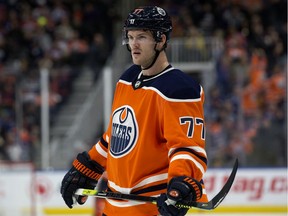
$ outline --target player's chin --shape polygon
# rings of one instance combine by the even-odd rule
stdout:
[[[141,65],[141,61],[138,59],[133,57],[132,59],[134,64],[139,65]]]

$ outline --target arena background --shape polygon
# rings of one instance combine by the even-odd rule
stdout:
[[[84,1],[76,0],[26,0],[0,0],[0,212],[0,216],[45,215],[97,215],[101,208],[102,203],[91,198],[85,206],[78,206],[71,210],[66,208],[59,192],[60,182],[76,154],[88,148],[94,144],[107,126],[115,82],[125,68],[132,63],[125,46],[121,44],[122,26],[129,10],[141,5],[158,5],[166,8],[173,20],[173,33],[166,53],[174,67],[178,67],[199,81],[204,88],[206,94],[205,105],[207,148],[209,166],[205,179],[210,199],[220,190],[230,172],[235,158],[239,159],[240,164],[234,185],[224,201],[215,211],[205,212],[194,209],[190,211],[191,215],[215,214],[220,215],[287,215],[287,35],[287,0],[262,0],[246,1],[228,0],[218,1],[182,0],[131,1],[101,0]]]

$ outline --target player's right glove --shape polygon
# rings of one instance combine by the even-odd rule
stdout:
[[[72,208],[74,203],[73,199],[75,191],[79,188],[94,189],[99,179],[104,171],[103,167],[94,161],[91,160],[87,152],[84,152],[77,155],[76,159],[74,160],[72,168],[67,172],[62,181],[61,188],[61,193],[64,200],[66,204],[69,208]],[[84,204],[88,197],[79,196],[76,200],[79,204]]]
[[[167,192],[168,193],[162,194],[161,194],[159,198],[157,200],[157,204],[159,213],[163,216],[183,216],[187,214],[188,208],[180,208],[175,205],[178,203],[186,203],[199,200],[202,196],[202,187],[200,182],[199,182],[195,179],[185,176],[179,176],[181,177],[176,177],[172,178],[168,185]]]

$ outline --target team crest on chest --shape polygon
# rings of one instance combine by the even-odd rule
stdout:
[[[110,152],[113,157],[117,158],[125,156],[127,154],[134,148],[138,138],[138,126],[135,115],[134,110],[129,106],[123,106],[115,110],[112,116],[112,129],[111,133]]]

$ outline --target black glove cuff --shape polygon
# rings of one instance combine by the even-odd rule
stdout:
[[[195,201],[199,200],[202,196],[202,187],[200,182],[199,182],[195,179],[185,176],[181,176],[177,177],[174,177],[170,182],[168,186],[168,190],[167,192],[168,198],[172,199],[176,201],[182,200]]]
[[[78,154],[76,159],[73,162],[73,167],[78,170],[81,174],[87,177],[97,181],[99,180],[104,171],[104,169],[101,165],[96,162],[91,160],[87,152],[83,152],[83,153]]]
[[[202,196],[202,186],[200,182],[195,179],[188,177],[186,177],[182,180],[191,187],[194,188],[191,191],[193,195],[194,201],[195,201],[199,200]]]

